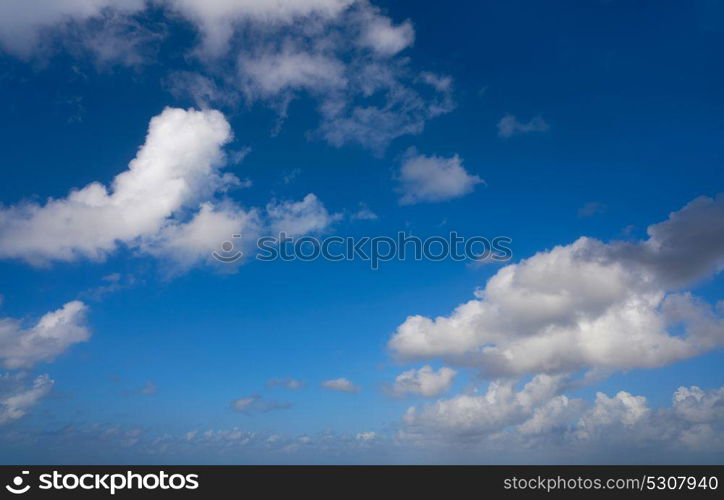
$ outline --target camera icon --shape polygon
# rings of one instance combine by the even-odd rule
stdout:
[[[30,485],[22,486],[24,482],[24,475],[28,475],[29,471],[26,470],[21,472],[21,475],[15,476],[12,481],[12,485],[6,485],[6,489],[10,492],[14,494],[24,494],[30,489]]]
[[[215,250],[211,252],[212,257],[219,262],[227,264],[235,262],[242,258],[243,252],[239,250],[236,250],[232,241],[224,241],[221,246],[221,251],[217,251]],[[234,234],[231,238],[236,239],[241,238],[242,234]]]

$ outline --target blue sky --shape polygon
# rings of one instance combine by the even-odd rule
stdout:
[[[724,452],[723,285],[719,271],[724,267],[723,70],[724,8],[719,2],[462,2],[442,7],[437,2],[281,1],[274,10],[254,0],[234,4],[180,0],[67,2],[44,8],[10,0],[0,7],[0,105],[3,115],[0,191],[0,462],[394,463],[479,462],[720,462]],[[314,236],[448,235],[512,237],[513,261],[508,265],[396,260],[373,271],[367,262],[256,262],[252,256],[237,266],[218,265],[209,254],[238,230],[245,246],[283,226]]]

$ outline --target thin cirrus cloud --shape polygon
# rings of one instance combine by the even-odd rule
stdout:
[[[304,381],[297,379],[286,377],[288,378],[274,378],[267,381],[267,387],[271,389],[277,388],[281,388],[292,391],[300,390],[305,386]]]
[[[147,381],[144,385],[144,386],[139,389],[139,394],[149,396],[154,395],[158,392],[158,388],[156,384],[155,383],[151,381]]]
[[[297,22],[319,20],[323,22],[332,20],[338,16],[354,2],[353,0],[278,0],[271,2],[267,0],[244,0],[233,2],[221,0],[172,0],[167,4],[171,8],[193,22],[202,34],[202,43],[201,48],[206,55],[219,55],[229,48],[229,42],[238,24],[248,22],[265,26],[288,25]]]
[[[28,202],[0,209],[0,258],[22,259],[37,266],[55,261],[71,261],[81,259],[101,260],[123,245],[157,257],[170,257],[181,270],[209,260],[210,253],[235,234],[242,234],[247,245],[265,228],[297,235],[323,230],[340,216],[330,214],[316,196],[309,194],[301,201],[275,201],[268,204],[265,211],[243,208],[223,194],[241,183],[237,177],[221,171],[227,160],[223,148],[232,138],[231,127],[219,111],[168,108],[151,120],[145,142],[127,170],[117,175],[109,188],[97,182],[72,191],[64,198],[48,200],[44,205]]]
[[[509,138],[515,135],[536,132],[544,132],[550,130],[550,125],[540,116],[535,116],[527,122],[521,122],[513,115],[507,114],[497,123],[498,133],[499,137],[505,138]]]
[[[387,56],[391,56],[395,55],[413,44],[415,36],[414,29],[411,22],[408,20],[395,27],[389,18],[383,16],[372,14],[367,14],[369,19],[365,24],[360,41],[360,45],[372,48],[375,52]]]
[[[326,380],[321,383],[321,386],[326,389],[340,392],[351,393],[357,393],[361,391],[360,387],[356,385],[346,378],[342,377],[343,378],[332,379]]]
[[[358,144],[381,155],[391,141],[400,136],[421,134],[427,121],[454,108],[450,77],[414,70],[403,52],[414,43],[414,29],[409,19],[397,24],[366,0],[246,0],[235,2],[220,0],[123,0],[117,3],[106,0],[72,0],[35,8],[17,0],[0,4],[0,48],[20,58],[45,57],[62,48],[73,54],[84,51],[101,63],[140,66],[154,61],[160,43],[167,35],[162,23],[150,23],[146,18],[161,13],[169,25],[183,18],[198,34],[198,43],[188,48],[188,60],[200,64],[172,66],[164,79],[166,88],[176,96],[189,98],[199,107],[238,106],[241,101],[266,103],[278,112],[277,131],[287,114],[290,102],[303,94],[319,102],[320,124],[311,135],[336,146]]]
[[[484,182],[481,178],[466,171],[459,156],[455,154],[451,157],[427,156],[419,154],[413,149],[407,151],[398,175],[400,196],[399,203],[403,205],[411,205],[421,203],[439,202],[464,196],[472,192],[475,186]]]
[[[397,432],[377,431],[364,427],[351,434],[292,435],[267,432],[248,432],[235,427],[211,430],[193,430],[177,433],[142,432],[138,429],[115,426],[67,426],[62,433],[44,433],[34,437],[47,448],[72,441],[78,449],[95,450],[100,439],[112,450],[124,450],[140,457],[156,457],[160,446],[171,456],[228,453],[234,449],[238,460],[277,456],[280,451],[290,460],[302,460],[306,457],[332,451],[336,456],[357,457],[362,450],[374,449],[382,453],[418,453],[423,445],[428,451],[465,450],[472,456],[490,460],[505,458],[529,461],[538,457],[554,457],[567,462],[600,461],[608,449],[617,454],[624,452],[632,460],[660,460],[660,456],[677,456],[683,462],[694,456],[718,457],[724,446],[723,414],[724,388],[704,389],[697,386],[681,386],[673,392],[670,405],[656,408],[644,397],[624,390],[609,395],[599,391],[591,401],[559,395],[561,379],[549,376],[538,376],[519,389],[509,380],[496,382],[481,394],[469,393],[408,409]]]
[[[25,58],[31,57],[35,51],[39,50],[43,34],[53,28],[63,32],[72,22],[81,23],[94,18],[103,18],[106,11],[110,8],[122,15],[130,15],[144,8],[144,0],[68,0],[53,2],[26,2],[22,0],[8,0],[0,3],[0,44],[7,51],[17,56]]]

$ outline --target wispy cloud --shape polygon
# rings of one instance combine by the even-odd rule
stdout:
[[[246,414],[259,413],[265,413],[273,411],[290,409],[294,404],[287,402],[282,402],[271,400],[264,400],[260,394],[255,394],[248,397],[244,397],[233,401],[232,406],[235,411]]]
[[[360,387],[356,385],[346,378],[337,378],[337,379],[324,380],[321,384],[323,388],[335,391],[350,393],[357,393],[361,391]]]
[[[524,134],[534,132],[544,132],[549,130],[550,128],[549,124],[543,120],[542,116],[536,116],[527,122],[521,122],[513,115],[507,114],[497,123],[498,135],[503,138],[509,138],[518,134]]]
[[[288,378],[274,378],[267,381],[267,387],[271,389],[277,388],[281,388],[292,391],[301,390],[304,386],[304,381],[297,379],[286,377]]]
[[[0,425],[8,423],[19,419],[26,415],[31,408],[50,393],[55,383],[47,374],[36,377],[28,388],[24,385],[25,373],[17,374],[0,374]]]

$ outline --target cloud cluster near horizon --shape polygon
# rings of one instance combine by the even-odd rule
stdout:
[[[600,379],[617,371],[660,367],[707,353],[724,345],[724,320],[719,309],[684,288],[724,270],[724,194],[714,198],[698,197],[664,221],[648,227],[648,239],[638,242],[605,242],[585,237],[502,268],[475,294],[476,298],[457,307],[451,315],[432,319],[418,315],[407,317],[387,343],[394,357],[402,361],[439,360],[456,367],[477,369],[482,376],[493,380],[484,396],[461,395],[429,406],[420,414],[412,407],[405,418],[406,424],[423,427],[434,433],[449,425],[469,425],[483,433],[487,420],[494,419],[489,431],[494,433],[513,423],[521,411],[529,418],[543,418],[551,412],[567,415],[571,403],[561,393],[577,385]],[[513,392],[515,382],[531,375],[535,377],[520,393]],[[620,392],[617,405],[636,400]],[[572,378],[583,370],[583,381]],[[408,380],[415,371],[397,377]],[[609,400],[602,397],[598,403],[607,405]]]

